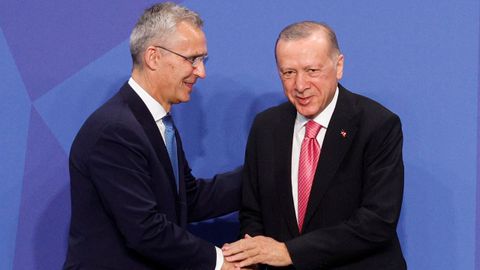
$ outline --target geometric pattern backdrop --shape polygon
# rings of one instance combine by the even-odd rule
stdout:
[[[253,0],[237,1],[211,0],[207,1],[177,1],[200,13],[205,22],[209,56],[206,79],[198,82],[193,92],[191,102],[174,107],[174,113],[191,167],[197,176],[208,177],[242,164],[245,145],[251,122],[256,113],[285,100],[275,67],[273,48],[276,37],[281,29],[292,22],[303,20],[325,21],[335,29],[346,60],[342,84],[353,91],[374,98],[401,116],[404,134],[405,192],[401,218],[398,230],[409,269],[480,269],[480,232],[479,137],[479,47],[480,4],[476,0],[379,1],[321,1]],[[0,8],[0,148],[0,269],[60,269],[65,258],[70,206],[68,167],[68,153],[73,138],[86,117],[115,92],[129,77],[131,66],[128,45],[129,34],[141,11],[156,1],[65,1],[1,0]],[[190,225],[193,232],[219,245],[235,239],[238,227],[237,216],[233,215]]]

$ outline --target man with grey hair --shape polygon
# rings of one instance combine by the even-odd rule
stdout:
[[[186,228],[187,223],[219,216],[240,209],[241,183],[240,171],[218,175],[211,181],[197,179],[192,175],[182,147],[181,140],[170,113],[172,105],[189,101],[192,89],[196,81],[206,76],[204,61],[207,55],[206,39],[202,29],[203,23],[198,14],[173,3],[155,4],[146,10],[133,29],[130,40],[130,44],[133,66],[131,77],[115,95],[91,115],[82,126],[73,143],[70,154],[70,168],[72,215],[67,256],[63,269],[133,269],[137,270],[170,269],[228,269],[233,266],[223,259],[221,250],[212,244],[189,233]]]
[[[241,231],[245,238],[223,247],[225,258],[239,267],[258,264],[268,265],[268,269],[323,269],[364,270],[368,269],[401,270],[406,268],[396,231],[402,202],[403,190],[402,131],[399,117],[375,101],[348,91],[338,82],[343,76],[344,57],[340,51],[335,34],[331,28],[322,23],[308,21],[293,24],[287,27],[280,33],[275,49],[278,70],[288,102],[269,109],[257,115],[250,132],[245,158],[242,206],[240,213]]]

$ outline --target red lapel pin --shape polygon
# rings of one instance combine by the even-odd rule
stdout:
[[[348,137],[347,136],[347,132],[346,131],[342,129],[340,133],[340,135],[344,138]]]

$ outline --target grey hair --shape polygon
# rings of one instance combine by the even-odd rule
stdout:
[[[282,30],[279,35],[277,39],[276,46],[280,40],[297,40],[309,37],[311,35],[319,30],[323,31],[326,35],[330,43],[332,49],[333,49],[332,53],[335,52],[340,53],[340,50],[336,36],[336,35],[332,28],[325,23],[321,22],[309,21],[302,21],[289,25]]]
[[[185,21],[201,29],[203,26],[203,21],[197,13],[177,4],[170,2],[166,2],[164,3],[159,3],[147,8],[137,22],[130,35],[130,50],[134,66],[140,64],[141,64],[141,54],[150,44],[154,40],[157,42],[165,42],[175,31],[177,24]]]

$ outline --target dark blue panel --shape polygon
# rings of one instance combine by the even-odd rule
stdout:
[[[70,211],[68,167],[67,156],[57,141],[36,111],[32,110],[28,139],[28,149],[26,155],[26,161],[20,210],[15,252],[14,269],[32,269],[43,270],[60,269],[65,259],[67,234]]]

